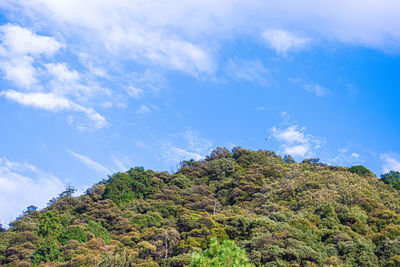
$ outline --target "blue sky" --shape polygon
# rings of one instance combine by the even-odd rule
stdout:
[[[136,166],[173,172],[181,159],[200,159],[217,146],[272,150],[281,155],[290,154],[298,161],[316,156],[328,164],[350,166],[361,163],[379,175],[390,170],[400,170],[400,131],[398,102],[400,93],[400,3],[396,1],[305,1],[214,1],[138,1],[118,0],[114,1],[42,0],[18,1],[0,0],[0,223],[5,224],[16,217],[31,203],[41,207],[70,184],[81,191],[111,174]]]

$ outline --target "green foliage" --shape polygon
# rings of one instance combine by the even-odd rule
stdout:
[[[101,224],[101,223],[93,221],[89,221],[86,227],[86,229],[96,237],[104,240],[106,244],[111,244],[111,239],[109,233]]]
[[[296,163],[296,162],[291,155],[285,155],[283,159],[285,162],[290,163]]]
[[[40,211],[34,206],[29,207],[18,219],[11,223],[9,229],[0,231],[0,266],[28,266],[33,263],[48,266],[172,266],[228,266],[245,266],[251,264],[258,266],[400,266],[399,238],[400,232],[400,191],[395,189],[400,173],[392,172],[382,175],[382,180],[368,178],[369,172],[360,167],[347,168],[322,164],[316,159],[310,159],[298,164],[288,156],[283,158],[268,150],[252,151],[237,147],[230,152],[224,148],[217,148],[205,160],[184,162],[176,173],[158,172],[136,168],[112,176],[91,187],[85,194],[77,197],[72,196],[73,188],[68,188],[45,209]],[[383,181],[394,186],[385,185]]]
[[[361,165],[357,165],[353,166],[348,170],[352,173],[358,174],[360,176],[368,176],[373,177],[374,175],[370,170],[365,167]]]
[[[153,176],[150,171],[144,171],[143,167],[138,167],[131,169],[125,173],[119,173],[112,176],[110,178],[107,182],[106,188],[103,197],[105,199],[110,199],[119,205],[126,203],[136,198],[144,198],[154,192],[152,181]]]
[[[234,173],[235,169],[234,162],[234,160],[230,158],[220,158],[222,159],[217,159],[210,162],[207,166],[208,171],[211,179],[222,179]]]
[[[393,171],[393,170],[385,174],[382,174],[381,177],[382,181],[387,184],[391,184],[395,189],[400,190],[400,172],[398,171]]]
[[[45,262],[54,261],[58,262],[63,261],[62,253],[59,249],[57,242],[55,239],[50,237],[51,238],[45,238],[43,242],[40,242],[37,246],[37,248],[32,256],[32,264],[37,265],[41,262]]]
[[[57,237],[61,231],[63,227],[61,223],[60,217],[54,212],[53,211],[49,211],[45,213],[39,218],[39,226],[38,235],[42,237],[49,237],[47,236]]]
[[[195,267],[220,266],[230,266],[234,267],[245,266],[253,266],[250,262],[246,255],[246,252],[235,244],[233,240],[225,240],[221,243],[217,242],[217,238],[211,239],[210,247],[203,252],[202,254],[198,253],[194,253],[192,257],[191,266]]]
[[[58,237],[58,241],[63,245],[64,245],[70,240],[76,240],[80,242],[87,242],[88,240],[87,234],[85,232],[80,226],[73,226],[64,230]]]

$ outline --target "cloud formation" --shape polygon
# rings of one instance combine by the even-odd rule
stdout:
[[[318,84],[314,83],[305,83],[303,87],[310,93],[314,94],[315,96],[322,97],[329,95],[331,92],[330,90]]]
[[[201,137],[199,133],[194,131],[191,129],[187,129],[186,131],[172,135],[173,140],[159,143],[163,152],[162,156],[167,163],[172,164],[177,164],[184,160],[188,160],[192,159],[196,160],[200,160],[204,158],[206,154],[210,153],[212,148],[212,142],[205,138]]]
[[[234,58],[236,59],[230,59],[227,64],[227,69],[228,75],[235,79],[250,82],[255,82],[263,85],[268,81],[269,70],[266,68],[264,66],[260,60],[248,60],[240,59]]]
[[[280,145],[283,154],[291,155],[297,157],[310,157],[314,154],[315,150],[319,149],[324,141],[323,139],[314,136],[306,133],[306,127],[300,127],[297,125],[291,125],[293,126],[275,127],[271,127],[272,136]]]
[[[82,104],[75,103],[73,97],[77,101],[86,100],[88,96],[99,93],[98,87],[95,83],[88,86],[83,83],[82,78],[76,70],[70,70],[65,62],[51,63],[44,63],[42,57],[46,55],[48,61],[52,59],[51,57],[61,49],[64,45],[52,37],[37,35],[29,29],[14,25],[8,24],[0,27],[0,58],[1,62],[0,67],[6,78],[15,84],[15,89],[8,90],[0,92],[0,96],[4,96],[10,100],[23,105],[54,112],[63,111],[81,112],[93,123],[91,128],[98,129],[103,127],[108,124],[105,118],[93,109]]]
[[[78,104],[72,102],[68,99],[64,97],[58,96],[52,93],[25,93],[19,92],[12,90],[0,92],[0,96],[4,96],[8,99],[23,105],[54,112],[63,111],[70,111],[81,112],[87,115],[88,118],[93,122],[96,129],[104,127],[107,123],[106,119],[101,115],[91,108],[85,107]]]
[[[298,50],[304,48],[311,43],[311,38],[300,37],[292,33],[279,29],[273,29],[271,30],[267,30],[262,33],[262,38],[267,44],[270,48],[274,50],[279,55],[285,56],[289,51],[293,51]]]
[[[392,170],[396,171],[400,171],[400,156],[392,153],[385,153],[380,155],[380,159],[382,163],[382,169],[383,173],[386,173]]]
[[[139,100],[163,86],[163,73],[173,71],[199,79],[215,80],[215,76],[220,74],[248,82],[264,83],[268,70],[260,60],[240,61],[230,60],[226,69],[225,59],[221,60],[225,47],[243,40],[257,44],[263,44],[283,56],[293,51],[301,50],[310,46],[317,47],[345,45],[366,47],[394,53],[400,52],[400,25],[399,18],[400,3],[394,0],[370,1],[353,0],[323,1],[311,0],[291,1],[233,0],[211,1],[189,1],[119,0],[115,1],[99,0],[80,1],[76,0],[2,0],[0,6],[17,24],[0,26],[1,44],[0,48],[1,68],[5,79],[15,84],[15,88],[8,89],[22,92],[26,90],[53,94],[94,112],[83,112],[92,122],[94,114],[100,114],[99,108],[124,106],[127,96]],[[330,90],[316,84],[308,84],[303,88],[318,96],[326,96]],[[93,128],[103,128],[107,123],[101,123]],[[80,124],[79,128],[91,128]],[[106,87],[112,83],[112,89]]]
[[[0,223],[6,224],[13,220],[23,212],[29,204],[35,205],[41,208],[45,207],[48,201],[59,194],[65,189],[65,185],[56,177],[43,171],[31,164],[11,161],[5,158],[0,158]]]

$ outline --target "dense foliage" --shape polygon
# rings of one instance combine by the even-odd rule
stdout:
[[[381,176],[382,181],[383,181],[388,184],[390,184],[395,188],[399,190],[400,190],[400,172],[398,171],[391,171],[387,173],[382,175]]]
[[[32,205],[18,219],[11,223],[9,230],[0,230],[0,266],[8,266],[222,266],[265,266],[400,266],[400,194],[397,185],[399,174],[393,171],[378,179],[366,167],[358,166],[347,168],[323,164],[317,159],[307,159],[298,164],[289,156],[283,158],[270,151],[254,151],[238,148],[231,150],[217,148],[202,161],[183,161],[177,173],[156,172],[138,167],[122,173],[118,173],[88,189],[84,196],[72,197],[74,189],[70,188],[51,201],[45,209],[39,211]]]

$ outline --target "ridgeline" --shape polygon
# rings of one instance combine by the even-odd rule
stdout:
[[[202,161],[183,161],[177,173],[156,172],[138,167],[114,175],[88,189],[84,195],[72,197],[74,191],[71,187],[49,202],[48,206],[40,211],[31,205],[7,230],[2,229],[0,235],[0,266],[236,266],[400,266],[400,193],[389,179],[380,179],[362,165],[349,168],[337,166],[327,166],[316,159],[309,159],[297,164],[289,155],[283,158],[270,151],[254,151],[238,148],[231,150],[217,148]]]

